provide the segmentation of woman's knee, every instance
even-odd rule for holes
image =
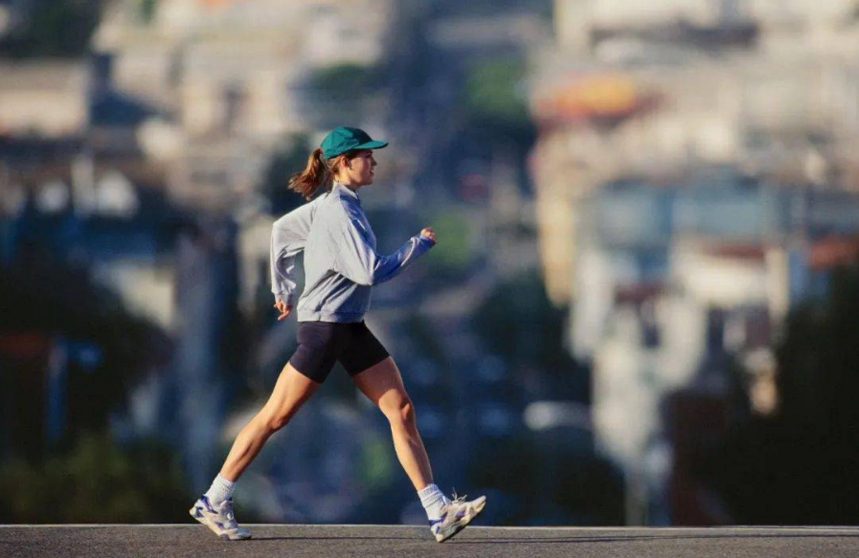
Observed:
[[[274,392],[264,407],[257,416],[264,430],[270,434],[279,430],[288,424],[291,419],[318,388],[319,384],[302,375],[288,364],[276,384]]]
[[[276,412],[265,413],[261,418],[263,427],[267,434],[272,434],[286,426],[291,419],[292,413],[281,411],[274,411]]]
[[[402,426],[410,429],[415,427],[416,423],[416,417],[414,407],[412,402],[408,396],[402,396],[381,409],[392,425]]]

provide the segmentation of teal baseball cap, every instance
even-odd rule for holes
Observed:
[[[387,146],[388,142],[373,140],[367,133],[360,129],[349,127],[338,127],[331,131],[323,140],[321,144],[324,159],[329,159],[353,150],[366,149],[379,149]]]

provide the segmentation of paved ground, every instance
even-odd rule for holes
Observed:
[[[448,542],[439,545],[430,538],[427,528],[404,526],[342,526],[250,525],[254,539],[238,542],[222,542],[204,527],[187,525],[94,525],[90,526],[0,526],[0,558],[63,558],[67,557],[106,558],[240,557],[246,558],[307,557],[319,558],[359,556],[392,557],[557,557],[714,558],[719,557],[782,558],[859,557],[859,527],[660,529],[578,528],[514,528],[470,527]]]

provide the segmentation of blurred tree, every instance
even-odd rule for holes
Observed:
[[[524,59],[517,58],[497,59],[478,65],[468,73],[462,95],[460,126],[450,144],[451,156],[456,159],[481,160],[488,163],[494,160],[502,161],[515,171],[516,180],[523,192],[529,189],[530,179],[526,160],[536,139],[536,128],[532,122],[527,104],[526,79],[528,69]],[[449,178],[458,181],[458,175]]]
[[[313,149],[307,136],[303,134],[298,134],[286,138],[269,160],[260,182],[258,189],[270,202],[270,212],[276,216],[282,215],[302,205],[305,200],[298,194],[288,189],[288,183],[291,176],[304,170],[309,156]]]
[[[467,266],[474,263],[474,257],[470,248],[471,238],[471,230],[467,211],[451,207],[424,219],[418,219],[417,222],[424,222],[432,223],[434,231],[440,239],[456,239],[456,242],[440,242],[427,254],[434,274],[429,278],[432,282],[441,286],[447,285],[453,278],[460,279],[467,270]]]
[[[482,302],[473,318],[475,331],[480,335],[489,351],[499,356],[510,366],[521,366],[534,369],[543,376],[549,393],[556,399],[569,399],[585,402],[589,400],[589,382],[587,370],[570,356],[563,345],[565,312],[554,307],[547,298],[543,284],[537,272],[520,275],[509,281],[498,285]]]
[[[305,110],[319,129],[328,129],[344,125],[357,125],[366,119],[368,114],[378,113],[380,105],[388,104],[390,100],[379,94],[383,85],[392,82],[384,76],[386,71],[383,67],[347,63],[318,68],[309,77],[307,81]]]
[[[92,355],[90,365],[80,365],[70,362],[67,368],[65,401],[67,418],[66,430],[73,436],[85,431],[100,431],[107,427],[110,413],[122,407],[135,382],[156,366],[168,362],[171,349],[169,340],[163,332],[142,318],[130,314],[114,294],[94,284],[85,271],[46,259],[13,267],[0,267],[0,334],[42,334],[50,338],[59,337],[84,344]],[[24,445],[14,449],[35,459],[43,453],[45,440],[35,424],[29,426],[37,431],[32,435],[14,438]],[[31,406],[43,407],[45,394],[26,391],[13,402],[21,410]],[[2,368],[3,379],[9,386],[17,385],[12,368]]]
[[[9,424],[19,435],[8,436],[3,451],[6,458],[0,465],[0,489],[9,499],[0,514],[0,522],[13,523],[74,522],[144,522],[181,520],[188,499],[175,455],[167,447],[154,442],[136,441],[122,446],[115,443],[107,435],[111,413],[121,410],[136,381],[168,361],[171,349],[167,335],[143,319],[130,314],[114,294],[96,285],[85,270],[44,258],[37,260],[26,259],[12,267],[0,267],[0,337],[15,339],[24,335],[78,347],[84,356],[66,361],[63,394],[65,418],[60,438],[48,444],[45,436],[46,394],[43,383],[28,381],[20,389],[17,375],[44,375],[48,372],[38,367],[2,367],[3,382],[14,394],[14,399],[6,399]]]
[[[482,487],[495,489],[516,499],[519,504],[506,507],[494,520],[505,525],[622,525],[624,520],[623,480],[620,473],[608,462],[594,454],[592,450],[575,444],[576,435],[564,427],[541,432],[526,431],[510,437],[500,444],[486,440],[479,444],[474,453],[483,457],[470,463],[468,474],[469,483]]]
[[[493,151],[512,152],[523,162],[536,137],[536,130],[530,116],[526,101],[525,81],[527,69],[524,62],[519,59],[502,59],[485,63],[477,67],[468,75],[464,90],[465,122],[463,133],[467,134],[467,141],[479,145],[483,145]]]
[[[74,446],[37,464],[31,464],[19,459],[9,460],[0,465],[0,490],[5,496],[5,505],[0,508],[0,523],[145,523],[186,521],[186,504],[194,499],[186,491],[178,460],[168,448],[155,442],[139,442],[126,447],[118,447],[105,435],[88,434],[80,438]]]
[[[21,24],[0,41],[0,56],[15,58],[74,58],[82,56],[88,51],[90,38],[98,23],[104,2],[100,0],[85,1],[75,0],[35,0],[25,15]]]
[[[784,337],[777,347],[779,408],[773,417],[756,418],[738,425],[719,447],[702,450],[696,461],[697,474],[720,491],[739,524],[816,524],[843,525],[859,523],[859,474],[859,443],[855,440],[859,427],[859,354],[859,269],[858,265],[834,272],[829,295],[825,300],[811,301],[794,310],[787,320]]]
[[[373,91],[377,88],[381,74],[380,68],[373,66],[368,66],[348,63],[335,65],[321,68],[315,71],[310,80],[310,87],[324,93],[327,98],[336,102],[347,102],[352,101]]]
[[[158,3],[158,0],[139,0],[139,10],[140,16],[144,22],[149,23],[153,21]]]
[[[532,126],[526,103],[526,93],[524,88],[526,68],[523,62],[517,59],[492,60],[478,66],[468,75],[465,87],[465,100],[472,122],[516,132],[528,132]]]
[[[433,332],[431,321],[425,315],[416,312],[406,314],[401,325],[403,331],[415,344],[416,356],[432,360],[437,364],[443,365],[447,363],[446,353],[443,344]]]

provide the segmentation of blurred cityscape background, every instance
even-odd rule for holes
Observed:
[[[269,244],[272,221],[304,202],[284,186],[329,129],[356,125],[392,144],[378,154],[379,176],[361,195],[385,254],[427,225],[437,230],[439,246],[397,280],[376,288],[368,322],[401,367],[440,487],[489,498],[484,524],[505,525],[858,524],[859,508],[859,2],[848,0],[87,0],[0,0],[0,491],[5,495],[0,522],[186,522],[186,510],[216,474],[236,433],[264,402],[295,346],[295,317],[277,323],[269,282]],[[421,505],[395,459],[387,422],[358,393],[338,364],[325,386],[269,444],[237,486],[237,508],[241,521],[321,523],[424,523]]]

